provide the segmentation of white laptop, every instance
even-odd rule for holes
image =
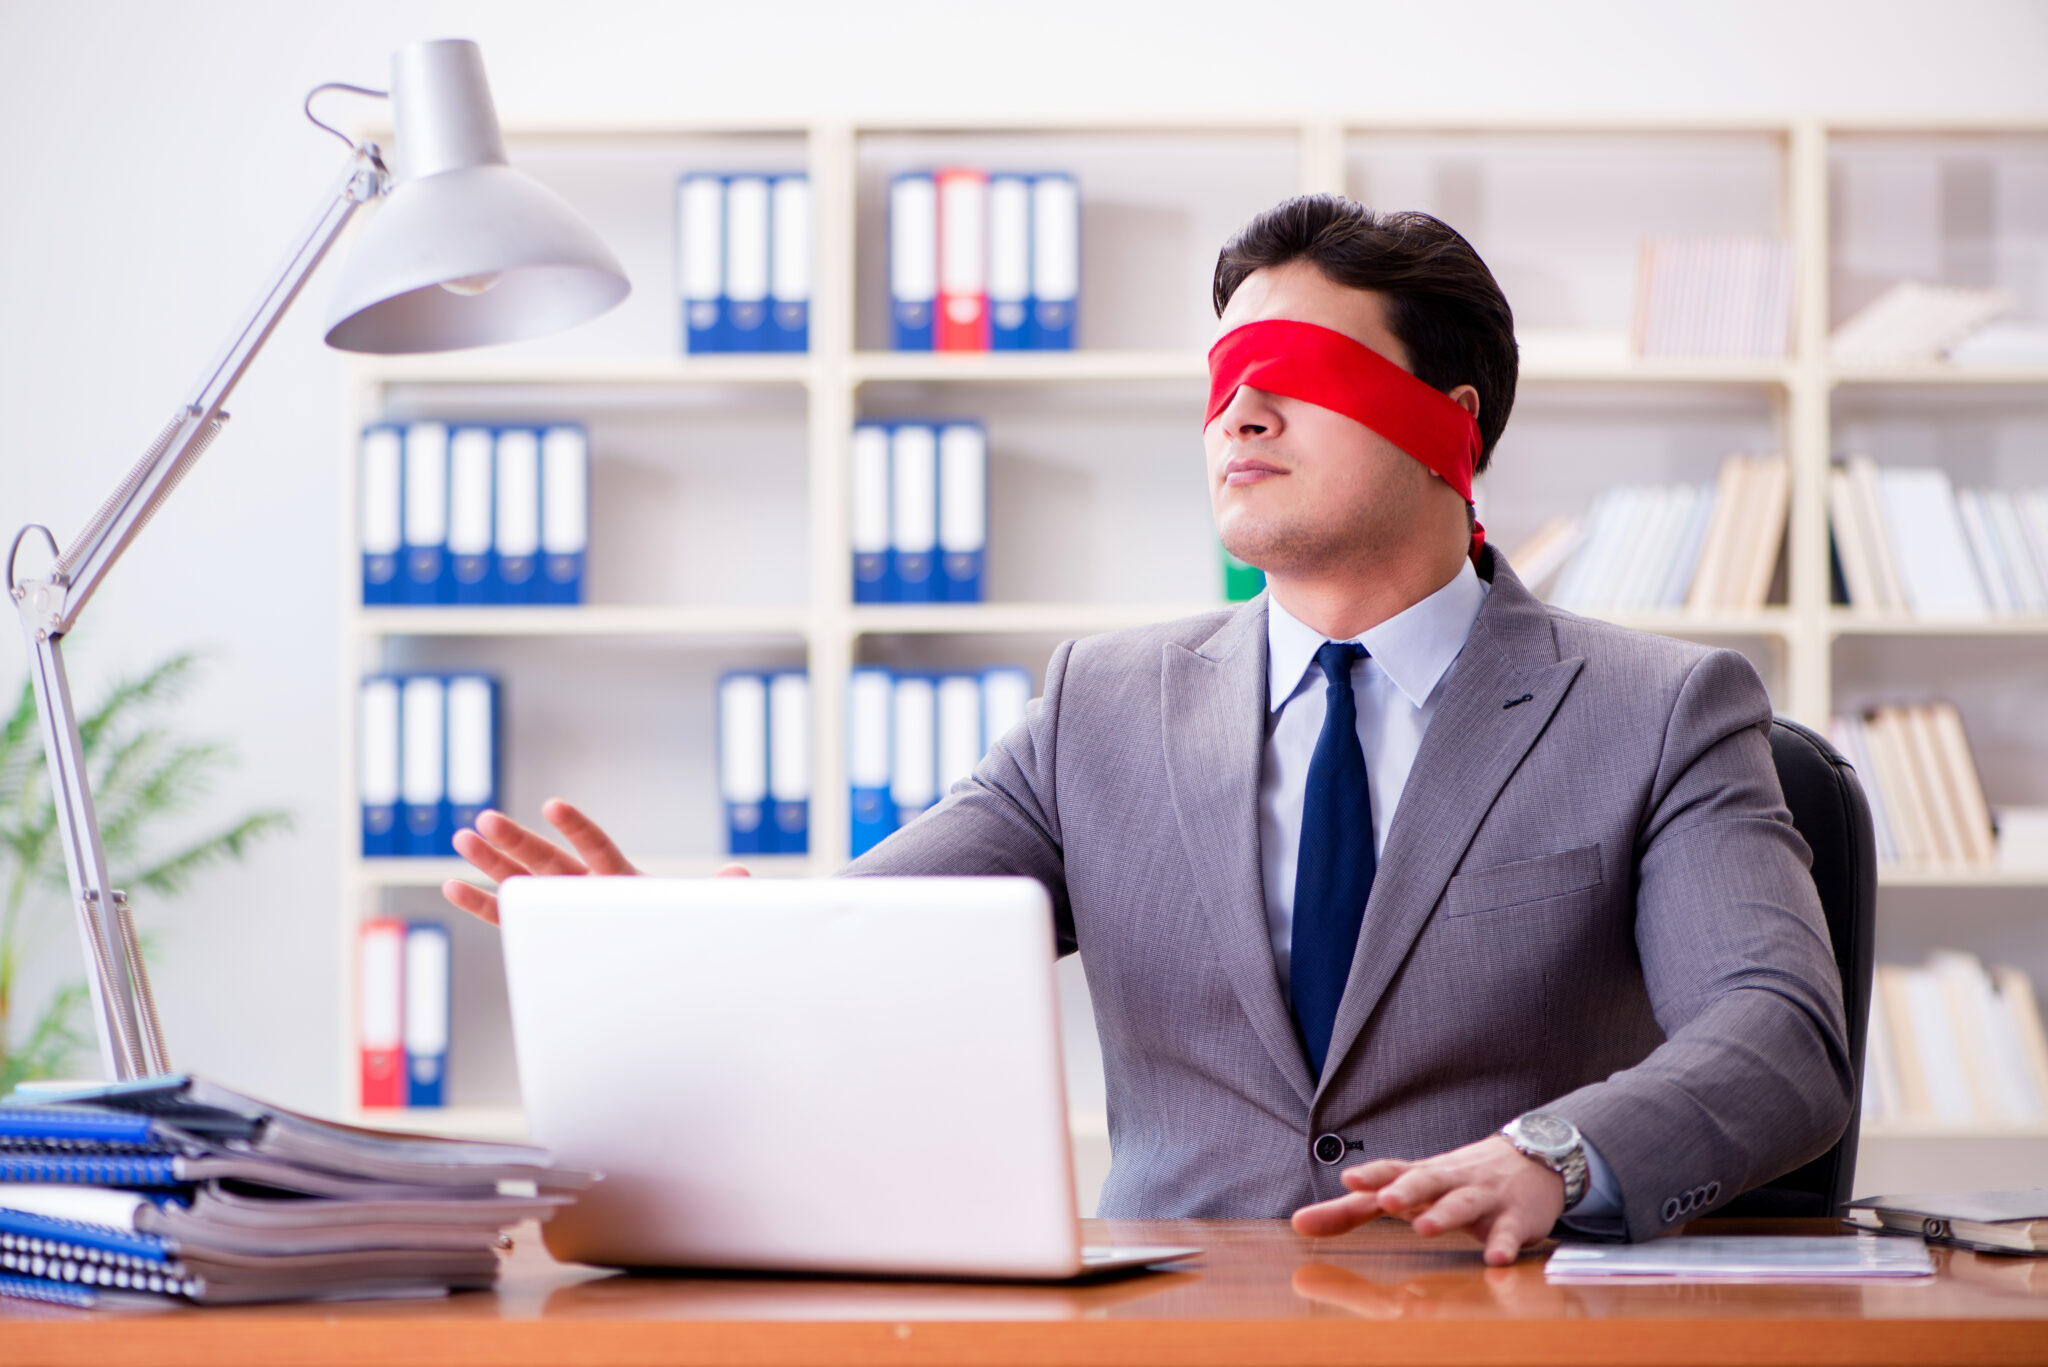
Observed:
[[[1192,1247],[1083,1248],[1076,1211],[1057,1017],[1050,898],[1036,881],[1020,878],[796,879],[516,878],[500,889],[503,942],[520,1083],[532,1137],[568,1164],[605,1175],[543,1228],[556,1257],[596,1264],[990,1278],[1058,1279],[1191,1257]]]

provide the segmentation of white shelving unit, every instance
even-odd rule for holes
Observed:
[[[811,856],[748,861],[759,873],[827,874],[847,855],[843,684],[852,663],[1025,663],[1037,671],[1057,640],[1185,615],[1220,604],[1220,581],[1199,473],[1210,267],[1222,240],[1252,214],[1299,190],[1341,190],[1386,207],[1429,208],[1465,231],[1501,280],[1523,326],[1522,388],[1481,506],[1494,540],[1508,546],[1552,511],[1576,511],[1605,483],[1654,477],[1702,480],[1729,450],[1779,449],[1793,460],[1793,496],[1781,597],[1756,613],[1632,616],[1626,626],[1739,647],[1759,665],[1780,712],[1815,726],[1861,691],[1937,689],[1951,677],[1945,657],[1984,652],[2048,676],[2048,619],[1956,624],[1883,619],[1832,604],[1824,484],[1842,410],[1870,395],[1985,393],[2048,413],[2048,368],[1838,368],[1825,358],[1844,228],[1834,214],[1842,163],[1869,140],[2033,139],[2048,148],[2048,127],[1898,129],[1800,122],[1539,125],[1358,120],[1240,126],[853,126],[512,131],[513,159],[583,207],[625,259],[636,293],[615,315],[553,342],[445,356],[364,360],[351,369],[344,431],[342,723],[345,812],[355,811],[355,685],[365,670],[413,665],[492,668],[507,686],[505,803],[524,819],[552,792],[588,803],[650,872],[705,874],[717,868],[710,679],[734,664],[806,664],[814,700]],[[417,416],[579,418],[593,431],[592,606],[560,609],[361,609],[354,520],[356,435],[363,421]],[[959,356],[884,351],[883,188],[893,170],[944,163],[1071,168],[1082,180],[1085,248],[1080,351]],[[847,438],[858,416],[955,412],[985,416],[992,443],[991,601],[979,605],[853,606],[845,509]],[[675,174],[705,167],[806,168],[813,184],[816,255],[809,355],[680,356],[669,241]],[[1779,361],[1643,360],[1628,354],[1627,313],[1638,238],[1655,232],[1776,232],[1793,241],[1799,266],[1794,353]],[[453,1107],[367,1115],[370,1123],[471,1133],[514,1134],[521,1128],[490,933],[459,934]],[[466,872],[458,860],[363,860],[346,821],[337,930],[345,1020],[353,1020],[355,928],[367,910],[433,915],[439,882]],[[2007,921],[2048,911],[2048,878],[1886,870],[1879,956],[1904,917],[1977,898],[2003,899]],[[1063,967],[1085,1206],[1107,1158],[1085,988]],[[2044,1135],[1868,1131],[1865,1161],[2014,1143]],[[2048,722],[2005,705],[1971,712],[1977,745],[2048,746]],[[337,1109],[355,1112],[353,1029],[338,1063]],[[2031,969],[2048,983],[2048,935],[2034,930]],[[1992,770],[1993,800],[2048,801],[2048,787],[2003,793]],[[1920,651],[1903,678],[1886,663],[1902,645]]]

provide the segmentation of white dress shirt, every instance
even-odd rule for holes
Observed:
[[[1434,593],[1352,639],[1369,653],[1351,667],[1357,730],[1368,777],[1376,855],[1383,850],[1402,793],[1449,674],[1491,589],[1466,558],[1450,581]],[[1269,716],[1262,766],[1260,800],[1261,865],[1268,928],[1283,993],[1290,989],[1290,965],[1296,872],[1309,767],[1326,715],[1326,679],[1314,660],[1317,650],[1330,639],[1299,621],[1268,594]],[[1571,1211],[1573,1225],[1592,1233],[1619,1227],[1620,1195],[1609,1171],[1588,1142],[1584,1145],[1589,1169],[1585,1195]]]

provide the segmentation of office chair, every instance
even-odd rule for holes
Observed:
[[[1825,738],[1796,723],[1774,717],[1770,738],[1773,757],[1793,823],[1813,852],[1812,873],[1840,971],[1856,1103],[1843,1135],[1830,1150],[1808,1163],[1738,1197],[1712,1214],[1731,1217],[1838,1216],[1850,1198],[1857,1154],[1866,1034],[1873,974],[1874,913],[1877,883],[1873,827],[1869,806],[1853,769]]]

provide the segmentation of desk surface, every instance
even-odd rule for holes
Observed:
[[[788,1362],[892,1363],[1571,1363],[1802,1363],[2048,1362],[2048,1259],[2003,1258],[1936,1248],[1937,1277],[1912,1281],[1785,1285],[1556,1286],[1545,1283],[1540,1254],[1507,1268],[1484,1268],[1476,1245],[1457,1236],[1426,1242],[1391,1220],[1330,1242],[1299,1239],[1280,1221],[1089,1222],[1089,1242],[1202,1244],[1208,1252],[1190,1268],[1068,1288],[692,1276],[628,1276],[553,1262],[531,1237],[510,1256],[498,1289],[434,1301],[86,1313],[0,1301],[0,1361],[14,1367],[54,1364],[462,1364]],[[1759,1232],[1835,1233],[1829,1221],[1738,1225]]]

